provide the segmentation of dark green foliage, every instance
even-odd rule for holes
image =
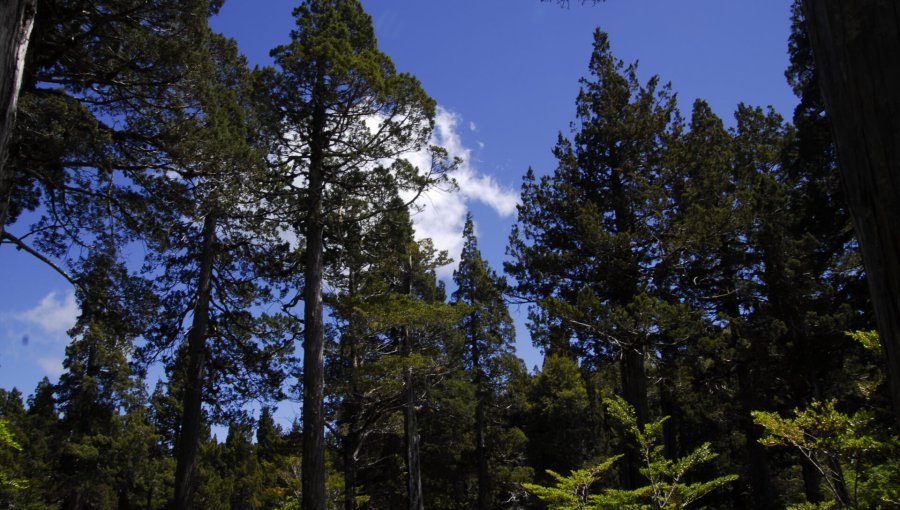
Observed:
[[[66,351],[65,371],[56,387],[58,407],[62,416],[59,424],[60,440],[55,480],[57,492],[67,508],[113,508],[143,504],[153,500],[153,493],[158,490],[158,476],[164,461],[155,454],[157,438],[148,420],[147,396],[140,382],[133,377],[126,358],[134,352],[133,340],[145,327],[137,310],[146,291],[139,280],[130,279],[123,267],[114,265],[114,255],[97,250],[83,265],[86,272],[80,278],[84,290],[78,295],[82,313],[72,331],[73,340]]]
[[[524,429],[528,439],[528,452],[529,464],[540,477],[548,470],[565,472],[578,468],[593,457],[598,438],[592,436],[590,407],[588,395],[580,369],[575,361],[567,357],[551,354],[545,358],[542,370],[532,379],[528,394],[527,420]],[[567,427],[560,427],[558,423],[567,423]]]
[[[33,229],[39,232],[40,251],[63,258],[71,244],[84,248],[112,215],[119,221],[113,235],[126,237],[135,220],[134,199],[118,186],[122,178],[165,164],[168,157],[163,148],[166,136],[152,119],[173,105],[168,100],[171,86],[182,80],[186,71],[196,63],[198,43],[204,36],[210,7],[205,0],[190,1],[158,0],[139,4],[117,0],[96,2],[52,0],[38,6],[33,39],[28,49],[17,123],[9,162],[14,184],[8,221],[13,222],[22,210],[43,206],[46,210]]]
[[[459,268],[453,273],[457,289],[452,296],[452,301],[464,314],[457,327],[463,337],[463,366],[474,394],[474,408],[467,411],[472,419],[470,451],[474,458],[477,492],[475,507],[481,509],[494,508],[510,497],[511,478],[517,478],[515,455],[521,444],[515,444],[515,433],[521,431],[509,422],[510,415],[504,405],[503,393],[513,380],[510,371],[516,368],[510,361],[515,330],[502,294],[507,283],[493,271],[482,257],[478,247],[473,218],[470,213],[463,229],[464,244],[460,258]],[[505,478],[497,470],[500,449],[506,449]],[[502,445],[493,442],[503,436],[507,439]],[[461,451],[461,447],[451,451]]]
[[[635,408],[639,423],[649,420],[648,365],[657,343],[665,338],[661,315],[665,293],[658,293],[656,273],[661,262],[660,230],[664,225],[665,149],[670,140],[676,113],[674,95],[653,76],[644,86],[638,82],[636,65],[627,66],[611,54],[606,33],[596,30],[589,78],[584,78],[576,104],[578,122],[573,124],[573,140],[560,136],[554,151],[559,164],[552,175],[536,178],[531,170],[525,175],[518,221],[510,238],[509,253],[514,259],[505,268],[516,279],[515,294],[538,304],[531,312],[533,339],[549,354],[565,354],[585,361],[587,367],[618,369],[620,381],[617,391]],[[636,460],[629,454],[624,463],[623,480],[627,486],[637,487]]]
[[[870,507],[896,500],[896,447],[883,374],[886,364],[844,337],[843,330],[872,327],[863,274],[836,170],[835,154],[802,12],[795,7],[787,78],[801,99],[791,125],[770,109],[738,105],[731,129],[700,99],[682,120],[671,89],[612,56],[606,34],[596,31],[588,76],[582,80],[570,135],[558,137],[552,173],[527,172],[506,266],[512,286],[483,259],[470,215],[451,297],[434,271],[450,260],[428,240],[416,241],[409,202],[430,187],[446,184],[454,163],[429,143],[437,104],[377,47],[372,21],[357,0],[302,1],[290,42],[273,50],[276,67],[250,71],[235,43],[209,31],[205,20],[222,2],[153,0],[148,2],[51,0],[41,3],[9,166],[15,172],[9,224],[35,210],[34,251],[7,229],[3,239],[42,257],[72,281],[81,310],[58,384],[43,380],[26,404],[17,390],[0,390],[0,507],[35,509],[208,509],[545,508],[523,486],[553,508],[658,508],[700,503],[715,508],[828,507],[830,500]],[[508,298],[528,302],[531,338],[546,354],[541,371],[530,375],[514,353]],[[286,431],[276,424],[271,403],[293,392],[294,377],[303,392],[303,418]],[[416,168],[404,159],[409,152],[431,150],[430,168]],[[304,334],[304,369],[294,366],[294,341]],[[166,373],[149,397],[144,385],[161,364]],[[217,423],[229,427],[223,443],[212,435]]]
[[[357,0],[308,0],[295,9],[296,27],[291,34],[291,43],[276,48],[271,52],[281,73],[271,76],[269,88],[280,135],[271,152],[278,158],[282,187],[284,228],[304,239],[303,265],[304,336],[303,399],[304,408],[303,487],[303,509],[325,510],[324,316],[322,304],[326,238],[339,234],[333,230],[365,219],[380,210],[369,211],[363,216],[348,216],[356,199],[380,204],[397,191],[410,191],[416,195],[440,181],[445,166],[438,160],[430,169],[418,169],[402,158],[405,153],[425,148],[433,123],[435,104],[411,75],[396,72],[392,61],[377,48],[372,22]],[[394,160],[385,166],[380,162]]]

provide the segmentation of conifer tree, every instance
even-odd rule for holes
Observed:
[[[65,508],[111,508],[117,506],[134,506],[146,501],[152,488],[153,458],[150,452],[156,439],[147,419],[145,394],[142,383],[133,376],[127,358],[134,353],[134,339],[145,329],[149,316],[147,307],[153,303],[147,284],[140,279],[131,277],[123,266],[117,263],[115,254],[108,245],[101,245],[82,263],[81,288],[78,295],[81,313],[71,333],[73,338],[66,350],[65,370],[55,388],[57,401],[62,417],[59,423],[61,441],[59,461],[54,478]]]
[[[385,209],[380,215],[346,230],[340,257],[348,271],[334,281],[346,285],[339,295],[329,298],[339,325],[340,337],[336,352],[329,356],[329,370],[333,375],[334,407],[339,426],[345,487],[345,508],[356,508],[358,498],[367,498],[374,505],[395,505],[404,499],[407,506],[418,509],[423,503],[420,434],[418,408],[427,396],[433,379],[446,371],[446,360],[440,351],[452,340],[452,323],[458,315],[444,304],[445,291],[434,275],[435,268],[448,263],[445,252],[435,252],[429,240],[415,241],[411,218],[406,203],[395,194],[386,205],[366,205]],[[406,466],[406,490],[378,480],[372,470],[383,476],[384,467],[377,468],[372,462],[386,456],[405,460],[399,463]],[[389,500],[391,491],[400,493],[400,498]],[[397,423],[403,423],[402,430],[397,430]]]
[[[295,9],[296,27],[291,34],[292,42],[271,51],[281,73],[274,77],[273,99],[276,115],[280,119],[282,136],[275,149],[284,173],[288,228],[304,241],[303,296],[304,307],[303,428],[303,510],[325,509],[324,408],[324,331],[322,287],[325,249],[329,225],[350,223],[363,219],[343,216],[340,206],[347,197],[373,198],[396,189],[416,195],[436,182],[440,168],[418,169],[401,158],[375,172],[371,170],[382,162],[425,147],[432,128],[435,105],[412,76],[397,72],[389,58],[378,50],[370,18],[357,0],[308,0]]]
[[[464,309],[463,319],[458,326],[466,344],[466,367],[471,376],[475,394],[474,448],[478,487],[477,508],[483,510],[494,507],[489,461],[491,447],[488,443],[488,424],[493,413],[491,408],[502,384],[506,382],[502,372],[504,366],[499,358],[511,352],[515,333],[513,324],[502,295],[506,282],[496,275],[481,256],[475,235],[473,218],[469,213],[463,231],[464,244],[460,257],[459,268],[453,273],[457,289],[452,296],[452,302]]]
[[[161,355],[166,364],[178,363],[182,417],[176,445],[176,508],[189,507],[201,431],[204,425],[203,402],[211,404],[213,420],[223,420],[249,397],[264,400],[280,397],[285,365],[291,355],[292,325],[279,314],[255,311],[254,307],[274,301],[271,290],[278,277],[268,272],[268,261],[283,243],[277,236],[273,223],[265,220],[272,213],[260,205],[267,168],[262,150],[263,129],[253,107],[254,87],[245,59],[238,54],[235,42],[208,31],[198,42],[196,61],[182,82],[171,88],[168,100],[183,107],[162,110],[156,120],[168,137],[163,147],[170,159],[163,172],[143,172],[134,191],[150,214],[143,215],[137,228],[151,249],[144,271],[162,273],[155,280],[155,291],[160,297],[157,319],[147,334],[148,341],[141,353],[144,361],[152,361]],[[185,328],[185,318],[190,316],[190,327]]]
[[[657,326],[660,300],[653,293],[652,268],[659,263],[660,247],[656,230],[662,220],[664,151],[676,111],[673,94],[654,77],[642,86],[637,78],[635,65],[627,66],[611,54],[606,33],[596,30],[590,67],[591,77],[582,79],[582,88],[576,103],[579,122],[573,124],[574,137],[570,142],[561,135],[554,152],[559,164],[553,175],[536,178],[531,170],[525,176],[518,222],[510,238],[509,252],[514,259],[505,268],[516,280],[515,293],[540,306],[532,312],[533,331],[544,336],[545,352],[571,352],[597,366],[616,362],[620,378],[619,392],[634,407],[639,423],[646,423],[650,414],[646,366]],[[628,455],[623,473],[627,487],[637,487],[636,460]]]
[[[527,449],[530,465],[535,471],[536,479],[542,481],[547,470],[566,472],[578,468],[592,456],[596,449],[598,438],[592,437],[590,423],[590,405],[582,374],[577,362],[565,356],[551,354],[545,357],[542,370],[531,379],[527,394],[528,400],[524,428],[529,440]],[[559,427],[558,423],[569,423],[568,427]]]
[[[26,246],[21,237],[1,228],[3,243],[13,243],[49,263],[48,255],[64,259],[66,246],[83,243],[83,237],[90,236],[94,218],[111,214],[128,218],[132,204],[124,197],[108,193],[113,174],[130,176],[145,169],[158,167],[166,155],[159,150],[160,132],[147,118],[165,108],[170,86],[179,82],[195,56],[196,43],[206,29],[206,17],[219,8],[221,1],[192,0],[188,1],[155,0],[135,6],[132,1],[110,0],[96,2],[53,0],[41,3],[34,17],[35,32],[42,35],[29,42],[9,160],[0,179],[0,214],[4,226],[14,223],[22,211],[44,206],[53,213],[44,213],[32,230],[40,233],[36,246]]]

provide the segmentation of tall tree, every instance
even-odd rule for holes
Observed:
[[[4,227],[15,221],[22,210],[44,205],[46,210],[36,230],[41,233],[37,251],[23,244],[21,238],[4,229],[2,240],[36,254],[55,255],[53,243],[78,244],[87,235],[94,216],[115,213],[128,218],[129,205],[119,197],[113,201],[103,190],[114,172],[121,176],[159,165],[164,156],[158,149],[159,132],[145,117],[165,107],[170,86],[180,81],[194,56],[197,37],[205,32],[207,16],[222,2],[158,0],[135,6],[132,2],[109,0],[98,2],[49,0],[41,3],[34,21],[35,31],[42,35],[29,43],[23,74],[15,132],[0,188]]]
[[[454,341],[452,326],[458,315],[444,303],[445,293],[433,270],[449,262],[445,253],[434,251],[430,240],[415,241],[411,218],[404,202],[395,196],[368,234],[367,251],[369,259],[367,271],[348,274],[356,278],[355,295],[346,295],[341,306],[335,309],[348,323],[341,337],[341,359],[350,351],[351,359],[343,359],[341,365],[355,362],[345,373],[350,376],[339,412],[346,440],[345,473],[352,476],[345,480],[347,506],[356,504],[349,499],[357,484],[372,491],[378,483],[369,475],[365,481],[355,478],[359,458],[346,458],[347,454],[359,455],[370,435],[379,434],[400,438],[392,445],[384,445],[383,454],[404,458],[406,490],[402,491],[407,508],[419,509],[424,507],[422,455],[422,439],[419,411],[435,378],[439,378],[446,370],[447,358],[442,353]],[[375,467],[371,452],[365,462],[368,474]],[[392,431],[391,420],[397,426],[402,423],[402,431]],[[364,451],[373,452],[377,449],[368,447]],[[402,444],[402,452],[395,448]]]
[[[815,59],[818,82],[830,120],[842,176],[862,255],[881,340],[885,352],[888,381],[893,400],[895,420],[900,427],[900,206],[900,135],[900,68],[895,57],[900,53],[900,16],[895,2],[864,0],[856,2],[802,0],[809,40]]]
[[[370,446],[370,437],[382,434],[392,435],[393,427],[390,420],[403,406],[402,365],[396,336],[391,337],[378,311],[407,292],[406,277],[413,231],[406,204],[395,194],[387,205],[357,201],[352,206],[356,217],[365,209],[386,209],[381,213],[365,221],[355,222],[339,229],[340,238],[333,249],[335,262],[330,269],[328,278],[337,292],[327,298],[339,337],[334,350],[329,352],[326,360],[328,395],[338,427],[336,434],[340,440],[341,464],[344,476],[344,506],[349,510],[356,509],[358,497],[372,497],[375,481],[366,475],[379,456],[370,452],[377,450],[377,445]],[[391,504],[375,496],[376,504]],[[382,483],[380,492],[387,492],[386,484]]]
[[[898,173],[900,129],[896,114],[900,107],[900,70],[894,57],[900,52],[900,24],[895,3],[881,0],[865,0],[858,2],[799,0],[804,10],[809,44],[815,57],[818,77],[816,86],[821,91],[836,146],[843,184],[867,273],[867,279],[883,348],[888,361],[886,365],[895,418],[900,427],[900,308],[900,210],[894,205],[900,202],[900,184],[895,177]],[[568,5],[570,0],[557,0],[557,4]],[[590,0],[595,4],[601,0]]]
[[[658,237],[655,231],[661,221],[663,157],[675,112],[674,95],[653,76],[645,86],[638,82],[636,64],[627,66],[611,54],[607,35],[598,29],[594,36],[594,50],[589,67],[592,77],[583,79],[576,105],[579,122],[573,124],[573,141],[561,137],[554,151],[559,164],[553,175],[536,179],[530,170],[525,178],[519,219],[510,238],[509,252],[514,260],[505,267],[516,280],[516,294],[539,304],[536,329],[557,330],[559,339],[544,348],[568,350],[599,366],[615,359],[620,375],[620,392],[635,409],[639,423],[646,423],[650,414],[646,365],[657,330],[658,298],[651,295],[654,283],[652,268],[658,264]],[[627,459],[626,485],[637,487],[636,461],[630,455]]]
[[[510,352],[515,333],[513,324],[502,295],[506,282],[496,275],[481,256],[475,235],[473,218],[469,213],[463,231],[464,245],[461,253],[459,267],[453,274],[457,289],[452,296],[452,303],[463,306],[465,313],[459,327],[465,339],[467,360],[466,367],[471,375],[475,393],[474,447],[478,487],[477,508],[484,510],[495,507],[496,502],[492,501],[491,471],[489,466],[488,423],[491,405],[499,385],[505,382],[501,371],[504,367],[500,358]]]
[[[61,432],[60,458],[54,478],[65,508],[74,509],[136,506],[146,501],[152,489],[153,456],[149,454],[156,439],[150,426],[145,408],[147,398],[141,382],[134,378],[127,359],[134,351],[133,340],[145,330],[153,300],[145,281],[131,276],[123,266],[117,263],[115,253],[106,245],[97,248],[82,265],[84,273],[78,278],[83,282],[78,294],[81,313],[72,332],[73,340],[66,349],[65,370],[56,386],[57,399],[62,416],[59,425]]]
[[[5,229],[12,185],[11,172],[7,170],[6,163],[17,111],[18,98],[25,69],[25,59],[36,14],[37,0],[17,0],[5,2],[0,8],[0,62],[0,74],[3,78],[0,82],[0,239]]]
[[[424,148],[432,129],[435,105],[412,76],[397,72],[389,58],[378,50],[371,19],[357,0],[308,0],[295,9],[296,27],[291,34],[292,42],[271,51],[280,72],[274,87],[274,101],[283,136],[276,150],[285,173],[286,193],[291,195],[289,228],[304,240],[304,271],[302,299],[304,303],[303,420],[303,510],[325,509],[324,408],[324,323],[322,293],[323,270],[328,225],[359,221],[342,215],[341,202],[348,197],[373,197],[393,189],[416,194],[437,181],[432,169],[418,169],[400,158],[382,172],[370,171],[381,162]]]
[[[139,226],[152,250],[146,270],[160,270],[155,286],[162,300],[155,326],[147,335],[150,341],[142,352],[151,359],[158,353],[175,353],[183,371],[181,382],[182,416],[176,448],[177,455],[175,505],[178,509],[190,507],[202,430],[204,401],[212,406],[214,420],[227,417],[246,399],[280,398],[284,364],[289,359],[293,325],[279,314],[258,311],[258,306],[275,301],[271,288],[278,276],[269,274],[268,260],[283,244],[267,217],[272,213],[260,205],[267,169],[262,149],[264,131],[251,105],[256,93],[246,62],[238,53],[235,42],[208,31],[198,42],[196,64],[186,73],[185,80],[172,88],[169,100],[182,105],[182,109],[163,110],[158,119],[168,138],[163,147],[172,160],[161,174],[141,174],[137,191],[154,214]],[[183,348],[170,349],[183,336]],[[185,318],[190,316],[190,327],[184,331]]]

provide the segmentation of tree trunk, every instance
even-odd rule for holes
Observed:
[[[892,397],[896,422],[900,427],[900,59],[900,4],[895,0],[803,0],[809,34],[825,106],[830,119],[842,177],[861,250],[881,341],[886,358],[887,376]]]
[[[619,363],[621,375],[622,389],[622,397],[634,408],[637,421],[639,426],[643,427],[649,421],[649,411],[646,375],[643,350],[636,345],[624,347],[621,359]],[[633,490],[643,485],[642,476],[639,470],[643,462],[638,453],[633,439],[626,449],[621,475],[624,488]]]
[[[188,333],[188,371],[182,398],[183,410],[177,444],[178,446],[175,485],[174,510],[189,510],[191,504],[202,422],[202,394],[205,377],[206,352],[209,320],[209,304],[211,297],[213,267],[215,258],[215,249],[217,216],[213,213],[208,213],[204,221],[200,266],[197,290],[197,301],[194,309],[192,325]]]
[[[357,345],[358,339],[356,323],[358,319],[354,313],[349,318],[349,332],[341,335],[342,351],[349,361],[349,366],[348,370],[349,390],[342,403],[342,414],[343,424],[346,428],[346,434],[343,441],[344,485],[345,510],[357,510],[356,498],[358,471],[358,456],[362,440],[361,407],[360,403],[362,399],[358,387],[358,380],[359,358],[357,351]],[[348,291],[350,296],[356,296],[355,276],[358,269],[350,268]]]
[[[424,510],[424,501],[422,492],[421,473],[420,442],[418,427],[416,406],[417,402],[416,393],[416,383],[414,370],[411,364],[405,368],[404,380],[405,386],[405,400],[404,419],[407,456],[408,486],[407,498],[409,510]],[[408,360],[412,353],[412,338],[408,327],[402,327],[400,332],[402,344],[402,354]],[[413,295],[413,263],[410,255],[408,262],[405,285],[406,294]]]
[[[304,328],[303,393],[302,510],[326,510],[325,491],[324,430],[324,327],[322,291],[324,260],[324,221],[323,217],[324,167],[322,135],[311,143],[311,157],[309,173],[309,201],[305,228],[306,248],[306,264],[304,277]],[[313,117],[313,128],[318,135],[324,132],[325,110],[316,112]]]
[[[345,438],[343,457],[344,462],[345,502],[345,510],[357,510],[356,500],[358,465],[357,453],[359,449],[360,438],[355,426],[357,428],[356,419],[351,419],[348,425],[349,429]]]
[[[301,510],[326,510],[325,483],[324,434],[325,420],[324,397],[324,325],[322,292],[324,264],[324,229],[325,153],[328,143],[326,128],[328,111],[325,105],[327,64],[321,60],[317,65],[317,73],[312,92],[312,111],[310,129],[310,157],[308,175],[308,193],[304,233],[306,242],[306,251],[304,277],[304,327],[302,444],[301,465]]]
[[[477,341],[473,338],[473,368],[475,372],[475,393],[476,398],[475,421],[475,450],[477,466],[478,488],[478,510],[487,510],[491,507],[490,494],[490,479],[488,465],[488,454],[486,442],[486,398],[484,386],[484,374],[479,353]]]
[[[25,58],[35,18],[37,0],[3,0],[0,4],[0,237],[2,237],[7,219],[9,203],[11,199],[13,178],[6,165],[15,119],[19,92],[24,72]]]
[[[772,485],[767,453],[764,446],[758,442],[762,435],[762,428],[754,423],[751,416],[751,412],[762,408],[757,402],[755,380],[754,376],[746,361],[738,365],[738,391],[740,402],[741,415],[738,420],[745,438],[746,446],[747,477],[749,482],[751,507],[756,510],[763,510],[775,508],[774,501],[774,490]]]
[[[407,500],[409,504],[409,510],[424,510],[425,502],[422,496],[422,460],[419,454],[419,422],[416,413],[416,392],[415,383],[411,368],[408,368],[406,376],[406,414],[405,418],[406,432],[406,468],[408,472],[407,489]]]
[[[804,456],[801,456],[800,462],[802,470],[802,476],[804,484],[804,492],[807,502],[814,503],[818,503],[824,500],[821,489],[822,478],[821,474],[813,463]]]
[[[424,510],[421,477],[420,441],[418,431],[416,404],[416,394],[413,370],[411,367],[406,369],[405,383],[406,387],[405,420],[405,431],[407,451],[408,491],[408,510]],[[404,332],[405,338],[408,346],[408,332]]]

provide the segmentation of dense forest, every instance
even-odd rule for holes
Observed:
[[[412,220],[418,196],[438,188],[452,192],[457,161],[430,144],[437,106],[415,77],[397,71],[389,56],[379,51],[371,19],[357,0],[304,0],[294,13],[297,22],[287,42],[271,50],[274,66],[250,68],[234,42],[208,28],[221,0],[41,0],[21,3],[31,26],[18,89],[0,145],[0,247],[37,258],[72,283],[80,309],[59,381],[44,380],[26,397],[21,388],[0,389],[0,507],[23,509],[435,509],[900,508],[900,444],[889,379],[893,371],[883,348],[835,143],[801,1],[794,6],[786,77],[800,101],[789,122],[772,110],[737,104],[731,128],[701,99],[683,113],[672,87],[658,77],[640,80],[636,65],[615,58],[606,33],[597,28],[571,123],[552,147],[555,169],[526,170],[504,267],[492,267],[480,252],[473,216],[467,218],[457,270],[446,284],[435,272],[451,261],[428,240],[417,239]],[[529,335],[544,355],[543,366],[531,373],[514,352],[513,303],[527,306]],[[302,414],[286,429],[272,416],[285,399],[302,403]],[[213,426],[228,431],[223,443],[213,435]]]

